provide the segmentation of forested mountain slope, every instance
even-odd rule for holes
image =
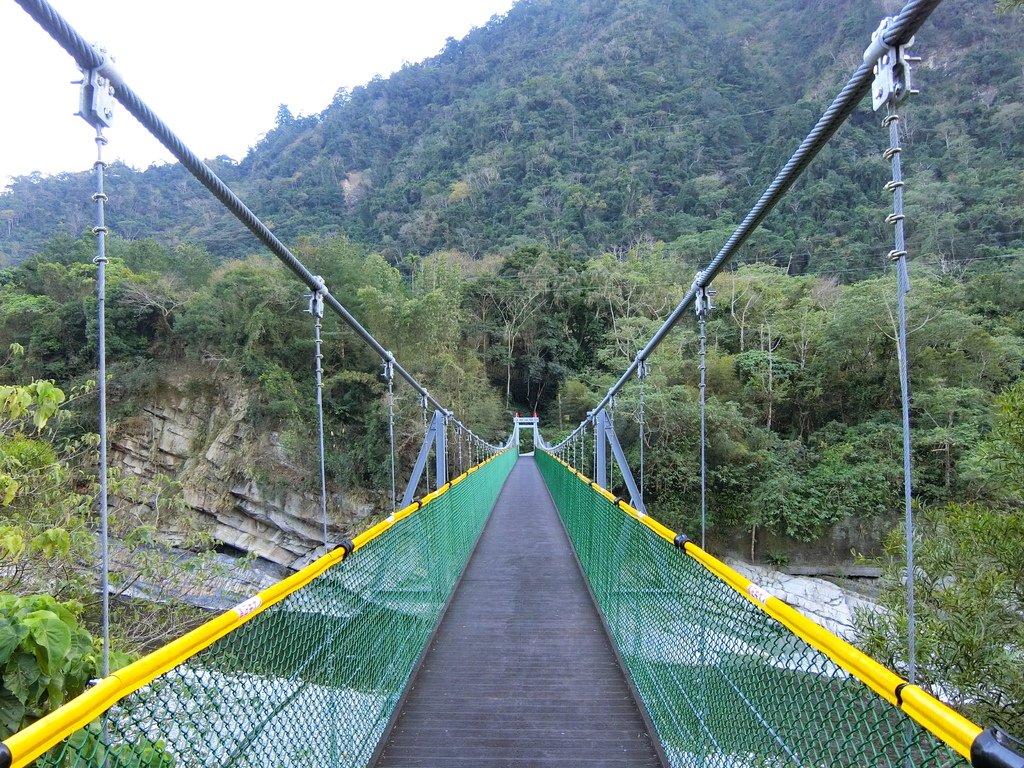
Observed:
[[[487,439],[502,440],[514,411],[537,411],[547,439],[566,434],[579,423],[651,336],[854,69],[880,17],[899,8],[893,1],[745,0],[709,5],[693,0],[523,0],[506,16],[448,45],[437,57],[338,96],[323,114],[296,119],[282,106],[277,124],[241,162],[219,157],[212,165],[430,391]],[[1024,576],[1024,56],[1022,14],[996,15],[992,2],[946,1],[919,35],[918,95],[902,110],[913,288],[909,297],[914,495],[919,523],[921,679],[980,718],[1024,733],[1021,617]],[[898,526],[903,514],[901,409],[894,325],[895,278],[882,272],[892,242],[881,121],[865,106],[854,116],[743,252],[752,261],[716,278],[717,306],[708,323],[707,500],[710,550],[774,563],[888,553],[883,614],[865,619],[863,643],[903,673],[903,561]],[[113,448],[119,457],[113,530],[135,531],[142,551],[154,540],[216,555],[218,548],[284,563],[321,545],[318,513],[288,532],[272,520],[255,543],[223,526],[253,515],[253,498],[278,511],[319,496],[312,328],[303,287],[280,265],[254,255],[256,242],[175,165],[138,171],[111,166],[106,319]],[[94,598],[95,464],[96,294],[90,177],[21,177],[0,199],[0,274],[0,385],[62,410],[42,432],[27,413],[0,418],[0,559],[37,553],[33,578],[5,588]],[[701,526],[698,340],[692,315],[652,356],[650,377],[624,387],[615,406],[616,428],[655,517],[695,536]],[[388,400],[378,358],[328,316],[324,329],[326,472],[334,529],[349,529],[370,512],[390,513]],[[424,425],[418,397],[399,385],[395,418],[399,482],[418,452]],[[592,473],[589,445],[572,460]]]
[[[859,60],[879,17],[899,8],[892,2],[773,0],[709,4],[695,0],[523,0],[503,17],[449,44],[438,56],[337,96],[323,114],[295,119],[282,107],[277,124],[240,164],[221,157],[213,165],[284,238],[343,232],[396,260],[452,248],[475,256],[533,243],[583,256],[657,239],[693,257],[706,260],[789,155]],[[912,244],[949,268],[1021,243],[1024,106],[1020,13],[997,14],[992,3],[946,0],[918,38],[920,95],[906,108]],[[887,169],[879,156],[886,137],[866,107],[853,118],[752,245],[747,255],[802,271],[857,275],[877,267],[885,233],[879,214]],[[123,236],[198,241],[220,257],[251,252],[255,246],[176,165],[139,172],[117,166],[110,182],[112,227]],[[87,179],[83,173],[48,178],[22,177],[0,199],[2,259],[18,262],[58,230],[78,235],[89,222]]]

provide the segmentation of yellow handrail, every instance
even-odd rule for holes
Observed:
[[[56,710],[11,736],[3,743],[12,757],[11,768],[22,768],[67,737],[87,725],[126,697],[197,654],[275,604],[297,591],[346,558],[350,552],[342,547],[323,556],[301,570],[260,592],[188,633],[104,678],[88,690]],[[444,493],[501,454],[496,454],[417,501],[376,524],[353,539],[351,552],[355,552]]]
[[[682,550],[711,573],[810,645],[823,653],[839,666],[859,680],[892,705],[897,707],[928,731],[944,742],[967,760],[971,760],[971,746],[983,729],[918,687],[910,684],[871,658],[737,572],[690,541],[684,541]],[[640,512],[575,469],[558,457],[548,454],[579,479],[627,515],[633,518],[670,543],[676,544],[677,534],[650,516]]]

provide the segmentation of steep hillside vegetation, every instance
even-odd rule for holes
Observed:
[[[450,44],[436,57],[350,91],[341,91],[323,114],[296,119],[283,107],[276,126],[238,165],[223,157],[213,163],[283,238],[344,232],[395,260],[440,249],[456,249],[474,256],[531,243],[568,251],[578,257],[658,239],[699,260],[709,256],[816,119],[857,62],[879,18],[896,6],[880,2],[777,0],[712,5],[692,0],[523,0],[506,15]],[[912,244],[948,269],[1021,243],[1024,108],[1020,14],[997,15],[992,4],[946,0],[919,38],[921,94],[908,109],[906,166],[911,179]],[[884,139],[875,117],[863,108],[752,245],[747,257],[788,267],[793,272],[829,272],[849,279],[879,267]],[[140,173],[118,167],[111,182],[113,227],[124,236],[198,241],[220,257],[248,253],[252,242],[175,166]],[[82,175],[19,179],[0,201],[6,226],[0,229],[0,248],[8,261],[20,261],[56,230],[77,235],[88,222],[88,182]]]
[[[635,356],[859,61],[870,32],[891,1],[740,0],[711,9],[696,0],[523,0],[507,15],[393,77],[339,94],[324,114],[297,120],[282,106],[277,124],[241,163],[218,157],[215,167],[430,390],[487,438],[501,439],[515,411],[539,411],[546,437],[568,433]],[[1024,731],[1022,648],[1024,435],[1024,53],[1020,15],[997,16],[988,3],[948,0],[920,36],[919,95],[903,119],[913,279],[910,338],[914,483],[920,528],[920,679],[985,721]],[[114,529],[132,533],[151,583],[168,583],[160,543],[191,549],[199,570],[221,550],[294,566],[320,547],[311,328],[304,290],[280,265],[253,255],[254,242],[174,165],[144,171],[111,167],[107,324],[114,453],[121,461]],[[711,550],[775,563],[878,553],[903,514],[901,419],[893,320],[894,279],[883,259],[890,246],[880,121],[862,108],[751,243],[743,265],[717,278],[717,306],[708,325],[708,503]],[[0,560],[32,565],[30,577],[0,589],[95,599],[95,286],[87,175],[19,178],[0,203],[0,459]],[[330,318],[325,327],[327,473],[333,535],[391,507],[386,394],[378,359]],[[696,534],[700,517],[697,339],[693,321],[678,328],[654,356],[644,391],[644,492],[651,512],[674,528]],[[905,673],[900,531],[886,541],[885,613],[864,619],[865,643]],[[399,484],[415,457],[424,428],[418,398],[399,386],[397,419]],[[641,467],[640,392],[634,381],[617,398],[615,425],[635,469]],[[571,458],[591,473],[590,445]],[[52,419],[43,430],[32,425],[43,407]]]

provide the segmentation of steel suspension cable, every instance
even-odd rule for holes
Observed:
[[[383,363],[383,375],[387,382],[387,401],[390,461],[390,486],[392,514],[397,511],[396,461],[395,438],[395,404],[393,383],[394,379],[394,373],[393,356],[389,354]]]
[[[706,500],[707,470],[706,441],[706,395],[707,381],[706,376],[707,370],[706,359],[707,347],[706,326],[708,313],[712,307],[710,300],[711,291],[705,288],[699,290],[695,307],[699,325],[699,396],[700,440],[700,457],[701,487],[700,491],[701,503],[701,549],[706,548],[707,507]]]
[[[605,449],[605,466],[607,477],[607,487],[610,489],[614,488],[614,468],[616,463],[613,455],[607,444],[607,433],[602,433],[601,437],[603,445]],[[617,404],[617,396],[610,399],[606,409],[606,428],[613,432],[615,431],[615,412]]]
[[[581,453],[581,460],[584,465],[584,474],[588,477],[593,478],[593,466],[588,466],[592,457],[587,445],[587,435],[586,422],[584,422],[584,427],[582,432]]]
[[[108,79],[114,90],[114,97],[204,186],[283,263],[313,291],[318,289],[315,277],[302,263],[213,171],[159,118],[111,65],[106,56],[88,42],[45,0],[15,0],[76,62],[83,71],[96,70]],[[323,300],[357,335],[382,358],[389,354],[380,342],[324,287]],[[424,398],[440,410],[445,411],[443,404],[431,395],[425,387],[396,360],[394,364],[395,371]]]
[[[420,403],[421,407],[422,425],[424,438],[425,440],[429,429],[427,412],[428,408],[428,402],[425,397],[421,397]],[[430,472],[430,462],[425,463],[423,475],[426,486],[426,491],[429,492],[430,484],[429,476]]]
[[[939,4],[942,0],[910,0],[884,32],[877,37],[865,53],[862,62],[818,121],[702,274],[699,282],[695,283],[643,349],[591,412],[596,415],[634,375],[639,363],[648,359],[695,301],[697,290],[708,287],[783,197],[825,145],[855,110],[871,88],[874,63],[887,48],[906,44]]]
[[[96,238],[97,254],[95,258],[97,287],[98,383],[99,457],[99,495],[101,570],[101,621],[103,641],[102,662],[103,676],[107,677],[110,672],[109,648],[110,644],[109,587],[109,529],[107,431],[106,396],[106,343],[105,334],[106,268],[108,261],[105,247],[108,230],[105,224],[105,204],[108,199],[104,189],[104,173],[106,166],[103,156],[103,148],[107,143],[102,126],[96,126],[97,159],[94,165],[96,190],[92,197],[96,207],[96,224],[92,231]]]
[[[324,312],[323,299],[324,283],[322,277],[315,276],[320,287],[311,294],[309,307],[307,311],[314,317],[314,355],[318,433],[319,459],[319,467],[321,490],[321,508],[323,531],[323,542],[326,549],[328,544],[327,488],[326,483],[325,460],[324,422],[323,411],[323,375],[321,339],[322,322]]]
[[[913,685],[916,681],[916,626],[914,540],[912,505],[912,476],[910,414],[910,396],[907,351],[907,326],[906,297],[910,290],[910,282],[905,241],[904,222],[905,218],[903,194],[905,186],[902,175],[899,124],[900,119],[894,104],[889,102],[886,115],[882,122],[889,131],[890,145],[882,156],[891,161],[892,178],[884,188],[893,195],[893,211],[885,220],[894,227],[894,247],[887,257],[896,264],[897,278],[898,325],[897,352],[901,392],[906,564],[908,623],[908,681]]]
[[[449,423],[447,414],[443,414],[440,420],[441,440],[439,444],[444,454],[444,460],[443,464],[445,471],[445,477],[437,476],[435,478],[436,488],[447,482],[448,478],[447,474],[448,470],[448,457],[447,455],[449,444],[447,437]],[[439,449],[435,447],[435,452]]]
[[[637,368],[638,384],[638,406],[639,412],[638,416],[639,426],[639,484],[640,500],[642,504],[644,499],[645,479],[645,415],[644,392],[644,382],[649,373],[649,365],[645,362]]]

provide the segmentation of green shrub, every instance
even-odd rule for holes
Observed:
[[[91,678],[96,677],[100,668],[99,642],[79,625],[80,604],[76,602],[61,603],[48,595],[21,597],[0,593],[0,668],[2,675],[0,686],[0,738],[5,738],[60,706],[83,691]]]

